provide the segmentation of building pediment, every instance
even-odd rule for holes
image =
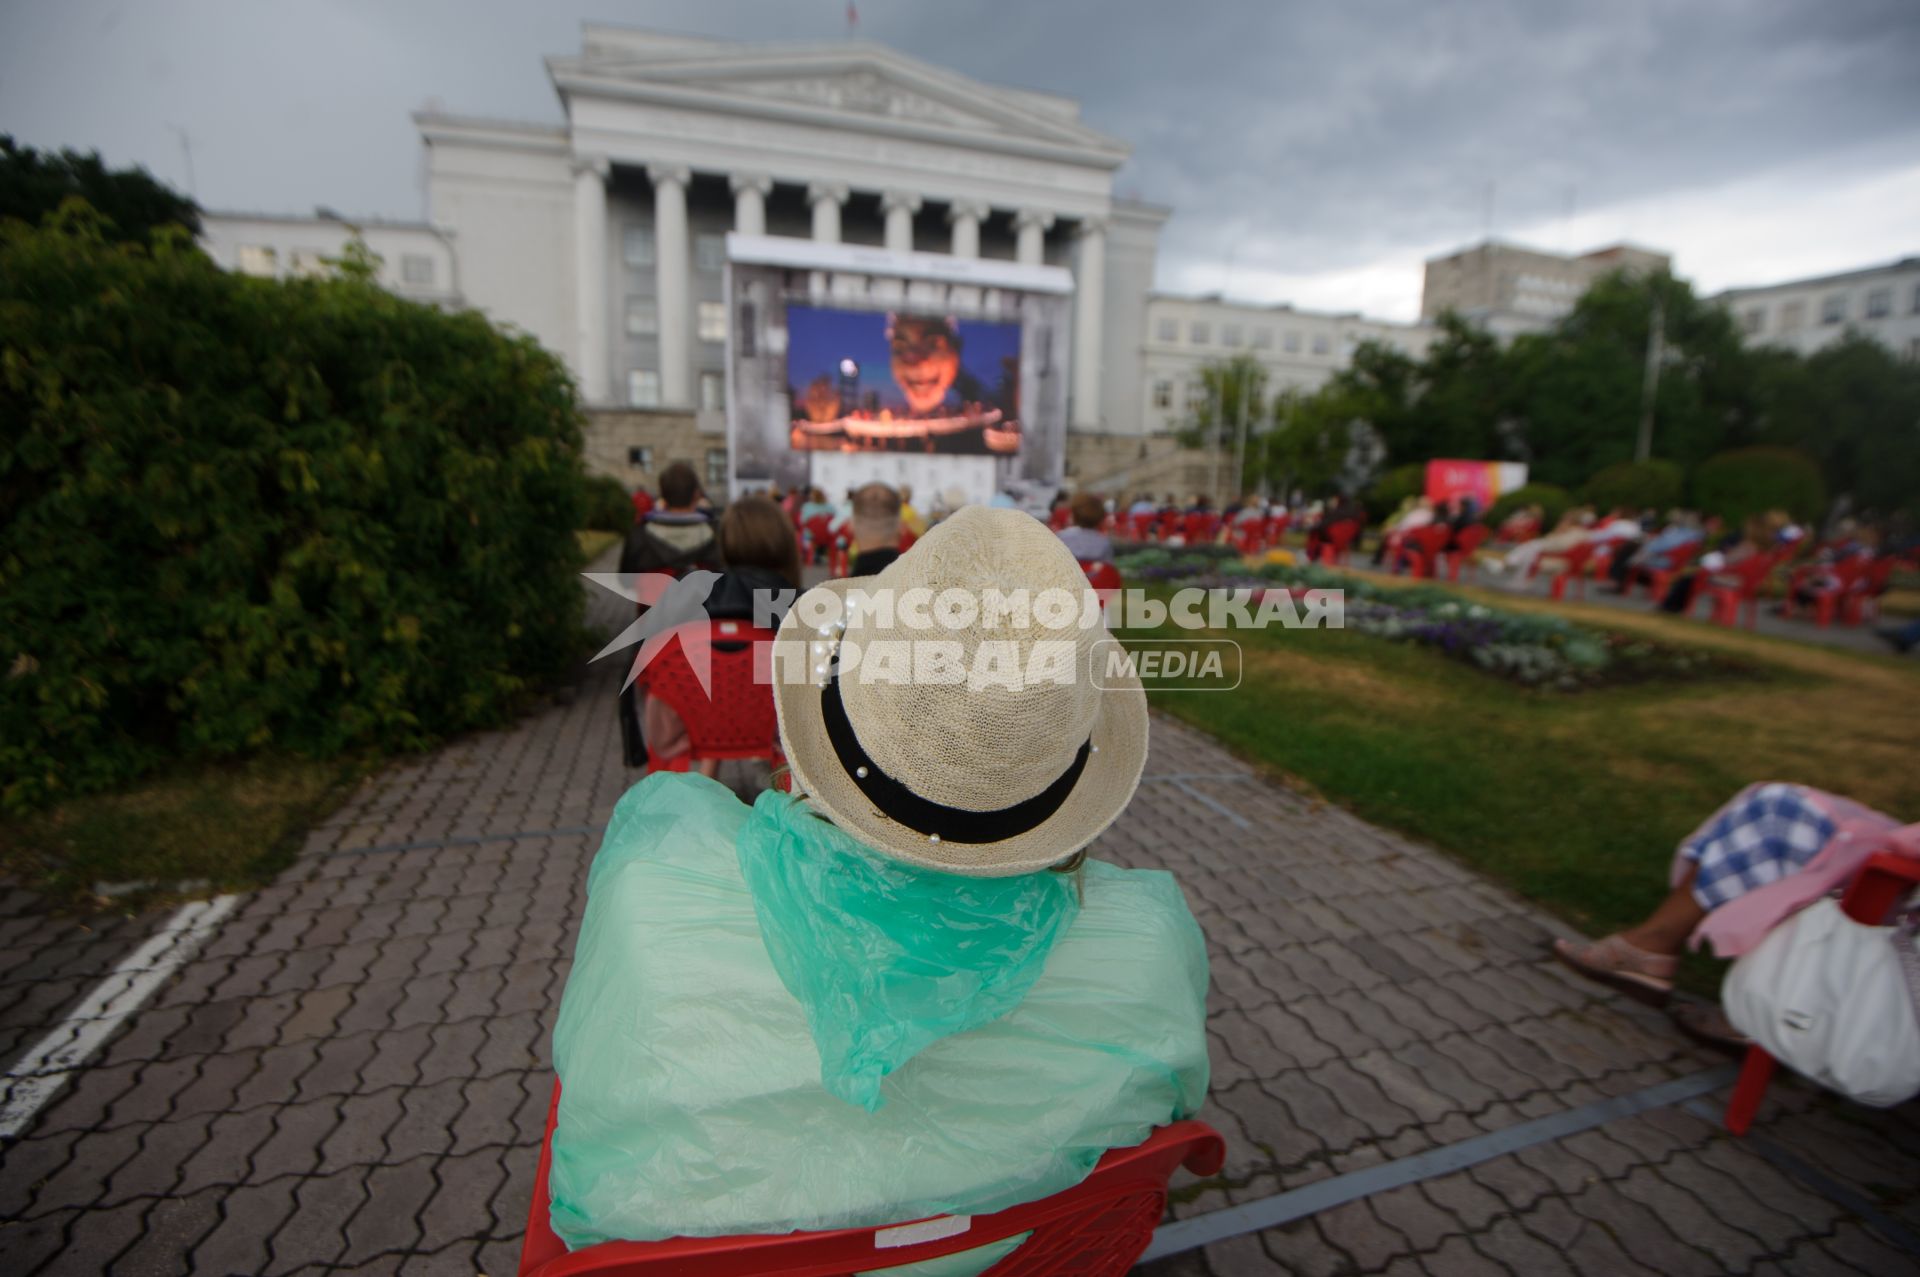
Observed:
[[[1124,145],[1078,122],[1071,104],[1049,96],[991,85],[936,68],[879,46],[714,46],[686,43],[615,45],[590,41],[583,56],[549,59],[549,69],[562,96],[599,95],[661,101],[723,113],[801,118],[838,128],[936,136],[987,147],[1048,151],[1085,163],[1117,168],[1129,151]]]

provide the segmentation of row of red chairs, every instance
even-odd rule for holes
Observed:
[[[1783,615],[1794,616],[1800,593],[1809,593],[1816,623],[1825,628],[1838,616],[1847,625],[1859,625],[1879,615],[1879,599],[1888,590],[1897,560],[1889,555],[1873,559],[1858,554],[1828,565],[1806,563],[1795,569],[1789,579]],[[1696,580],[1681,614],[1690,614],[1696,600],[1708,600],[1707,620],[1729,628],[1739,624],[1744,611],[1746,628],[1755,629],[1762,588],[1776,569],[1794,556],[1796,547],[1789,545],[1749,557]],[[1561,600],[1570,586],[1584,599],[1586,579],[1606,577],[1612,562],[1613,546],[1578,545],[1558,557],[1563,567],[1550,581],[1550,597]],[[1643,585],[1650,602],[1663,600],[1680,574],[1689,571],[1702,546],[1696,542],[1670,553],[1666,567],[1635,566],[1625,580],[1627,594]],[[1834,580],[1816,588],[1809,585],[1814,573],[1831,570]],[[1537,559],[1528,577],[1540,570]]]

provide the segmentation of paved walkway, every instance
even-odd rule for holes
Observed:
[[[549,1089],[548,1041],[599,826],[631,778],[618,758],[609,666],[593,671],[568,703],[387,770],[310,837],[296,865],[249,898],[0,1157],[0,1268],[9,1273],[512,1273]],[[1438,854],[1258,777],[1199,734],[1156,719],[1148,782],[1098,855],[1176,872],[1210,939],[1215,1083],[1206,1117],[1228,1137],[1229,1161],[1218,1181],[1182,1185],[1174,1215],[1189,1218],[1413,1156],[1714,1067],[1658,1016],[1574,980],[1540,957],[1552,923]],[[1862,1220],[1883,1213],[1920,1232],[1920,1125],[1913,1108],[1871,1115],[1779,1084],[1752,1141],[1732,1141],[1706,1116],[1664,1107],[1155,1263],[1165,1273],[1905,1273],[1917,1263]],[[147,917],[93,934],[24,913],[0,921],[0,1020],[10,1061],[158,924]]]

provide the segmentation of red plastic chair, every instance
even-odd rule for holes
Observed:
[[[1335,522],[1327,528],[1320,549],[1320,560],[1323,565],[1331,566],[1348,562],[1352,545],[1361,532],[1361,524],[1356,520],[1347,519]]]
[[[818,514],[805,519],[802,528],[804,545],[809,562],[817,562],[824,557],[832,541],[831,525],[834,517],[829,514]]]
[[[1871,563],[1865,555],[1855,554],[1826,565],[1816,563],[1804,565],[1792,575],[1782,612],[1783,616],[1793,617],[1802,590],[1812,595],[1816,622],[1821,627],[1829,626],[1849,594],[1858,589]],[[1831,571],[1833,578],[1832,584],[1816,589],[1805,583],[1823,571]]]
[[[1675,578],[1687,569],[1700,550],[1703,542],[1695,541],[1678,548],[1668,556],[1669,567],[1661,568],[1638,568],[1635,572],[1648,588],[1648,597],[1656,602],[1665,598]]]
[[[1165,543],[1182,530],[1185,516],[1179,511],[1171,509],[1162,512],[1158,517],[1158,522],[1155,532],[1155,538]]]
[[[1280,544],[1291,523],[1291,514],[1286,512],[1271,514],[1267,517],[1261,534],[1264,548],[1271,548]]]
[[[1581,542],[1557,556],[1563,560],[1563,569],[1550,580],[1550,597],[1558,601],[1564,598],[1568,582],[1572,581],[1578,586],[1578,596],[1584,600],[1587,564],[1594,554],[1595,548],[1591,542]]]
[[[1757,627],[1758,592],[1778,560],[1777,554],[1762,554],[1752,556],[1733,565],[1726,572],[1703,578],[1693,597],[1705,596],[1711,600],[1709,618],[1714,623],[1731,628],[1737,624],[1741,607],[1745,605],[1747,612],[1746,627],[1751,630]],[[1732,577],[1732,581],[1722,581],[1717,578]]]
[[[987,1271],[995,1277],[1120,1277],[1145,1249],[1164,1213],[1168,1178],[1181,1166],[1202,1177],[1217,1174],[1225,1160],[1224,1140],[1212,1128],[1196,1120],[1159,1127],[1143,1144],[1106,1153],[1085,1181],[1053,1196],[984,1216],[943,1217],[901,1225],[768,1235],[673,1239],[655,1242],[606,1242],[571,1253],[551,1230],[548,1186],[552,1139],[561,1089],[555,1080],[518,1271],[519,1277],[647,1277],[760,1277],[833,1277],[955,1254],[1029,1231],[1033,1235]]]
[[[679,716],[687,731],[689,748],[674,757],[653,760],[650,771],[686,772],[694,764],[727,759],[765,758],[777,766],[781,760],[771,672],[773,632],[736,619],[691,621],[668,632],[635,679],[635,689],[664,702]],[[704,654],[709,662],[709,688],[703,691],[694,670],[691,657]]]
[[[1920,860],[1883,852],[1874,854],[1854,877],[1841,898],[1841,910],[1854,921],[1873,926],[1883,925],[1889,913],[1914,885],[1920,885]],[[1727,1130],[1737,1137],[1746,1135],[1778,1063],[1761,1045],[1750,1045],[1724,1118]]]
[[[1888,555],[1874,559],[1856,581],[1854,587],[1843,595],[1840,604],[1840,613],[1843,624],[1858,626],[1869,620],[1878,619],[1880,612],[1880,598],[1890,589],[1892,572],[1898,561],[1896,557]]]
[[[829,575],[835,578],[846,577],[850,571],[850,545],[848,535],[843,532],[829,536],[827,543],[827,563]]]
[[[1099,598],[1103,613],[1107,610],[1113,598],[1123,586],[1123,579],[1119,570],[1112,562],[1103,560],[1079,560],[1080,567]]]
[[[1452,547],[1444,553],[1448,568],[1448,578],[1450,582],[1459,582],[1463,564],[1470,561],[1477,550],[1489,538],[1490,532],[1486,525],[1475,523],[1461,530],[1454,539]]]
[[[1127,516],[1125,524],[1128,538],[1136,542],[1144,542],[1152,537],[1157,516],[1150,513],[1145,514],[1132,514]]]
[[[1405,559],[1410,565],[1411,575],[1416,578],[1430,578],[1434,576],[1438,561],[1445,547],[1452,538],[1452,529],[1442,522],[1416,528],[1402,538],[1399,555],[1393,566],[1397,569],[1399,559]]]
[[[1064,530],[1072,522],[1072,514],[1071,507],[1067,504],[1063,503],[1052,508],[1048,522],[1049,529],[1056,532]]]
[[[1190,545],[1211,543],[1217,534],[1220,523],[1220,517],[1217,513],[1196,511],[1185,515],[1181,525],[1186,543]]]
[[[1496,538],[1497,543],[1516,545],[1538,537],[1541,532],[1541,523],[1538,519],[1528,518],[1512,524],[1503,523]]]

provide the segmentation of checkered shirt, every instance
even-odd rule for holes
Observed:
[[[1786,877],[1804,866],[1834,834],[1835,824],[1809,797],[1804,786],[1773,783],[1747,787],[1680,846],[1682,855],[1697,866],[1692,892],[1698,904],[1710,911],[1752,890]]]

